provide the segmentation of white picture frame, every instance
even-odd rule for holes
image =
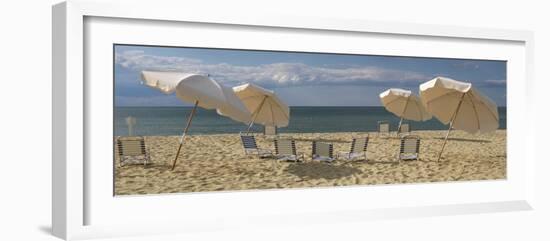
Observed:
[[[122,3],[73,0],[53,6],[53,115],[52,220],[53,234],[64,239],[76,239],[130,235],[202,231],[211,229],[228,228],[253,223],[260,226],[279,225],[292,225],[302,222],[317,223],[459,214],[533,209],[534,198],[534,125],[530,125],[528,116],[533,116],[531,108],[520,108],[526,106],[531,106],[533,53],[533,35],[530,31],[504,30],[383,22],[369,22],[344,19],[329,19],[263,15],[259,16],[210,16],[201,11],[185,8],[184,3],[170,2],[150,2]],[[329,188],[310,190],[288,190],[210,193],[198,195],[191,194],[130,197],[113,201],[130,208],[111,218],[120,221],[111,223],[90,222],[89,217],[98,213],[111,211],[120,204],[113,203],[113,207],[90,208],[93,192],[86,174],[93,164],[85,160],[90,154],[90,145],[84,140],[90,130],[86,129],[88,120],[94,107],[90,105],[87,89],[97,88],[86,83],[86,68],[90,67],[86,59],[86,19],[109,18],[124,21],[152,21],[156,25],[168,23],[220,25],[225,29],[250,27],[256,30],[281,32],[298,30],[303,33],[328,34],[350,33],[382,35],[394,38],[424,38],[443,42],[448,41],[457,44],[470,41],[490,45],[497,43],[510,46],[511,56],[504,59],[518,65],[511,91],[516,98],[508,98],[513,118],[509,124],[508,149],[514,154],[507,157],[519,164],[509,166],[509,179],[498,182],[481,182],[452,184],[446,183],[420,185]],[[422,194],[429,196],[446,189],[453,189],[465,193],[475,189],[474,194],[494,189],[503,190],[491,199],[467,197],[461,200],[451,197],[438,203],[428,201],[392,202],[371,208],[361,208],[361,197],[367,190],[374,195],[382,190],[397,198],[409,189],[414,196]],[[352,201],[346,210],[324,205],[308,205],[301,203],[274,205],[266,204],[270,209],[257,217],[242,211],[241,201],[251,200],[257,203],[268,202],[282,195],[320,200],[334,194],[359,200]],[[156,225],[137,228],[130,223],[120,224],[130,219],[121,215],[141,207],[150,207],[159,203],[171,207],[191,205],[197,212],[180,207],[192,219],[182,219],[178,212],[159,211],[158,217],[154,212],[144,212]],[[200,213],[198,206],[211,204],[221,197],[227,205],[233,205],[234,212],[225,213],[220,209],[218,214]],[[519,128],[521,123],[524,129],[521,135],[514,135],[514,128]],[[261,207],[248,205],[252,213]],[[168,225],[176,220],[180,225]],[[302,206],[301,210],[290,210]],[[291,211],[283,212],[284,207]]]

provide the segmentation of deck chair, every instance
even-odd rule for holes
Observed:
[[[313,141],[312,144],[312,160],[314,161],[329,162],[329,163],[335,160],[333,156],[333,144],[326,143],[317,141]]]
[[[403,134],[405,133],[410,134],[411,129],[410,128],[410,124],[408,123],[402,123],[399,130],[398,129],[398,134]]]
[[[304,155],[302,154],[297,154],[295,141],[290,139],[275,139],[274,142],[275,150],[277,161],[292,161],[296,162],[305,160],[304,159]]]
[[[389,135],[390,133],[390,124],[386,121],[379,121],[378,124],[378,134],[379,136],[383,134]]]
[[[369,140],[369,136],[362,138],[353,138],[349,152],[341,152],[337,154],[337,158],[340,159],[353,160],[359,158],[364,158],[364,160],[367,160],[367,148]]]
[[[135,164],[135,160],[141,160],[137,158],[140,157],[145,167],[150,161],[150,156],[147,150],[144,137],[120,137],[116,139],[117,147],[119,158],[119,164],[121,168],[125,164],[123,163],[133,161]]]
[[[267,136],[276,136],[278,133],[277,127],[275,126],[264,126],[264,135]]]
[[[248,155],[256,155],[262,158],[274,156],[271,150],[258,148],[255,137],[252,135],[240,135],[241,140],[245,154]]]
[[[419,160],[419,158],[420,138],[418,136],[414,135],[406,135],[401,138],[400,150],[399,155],[399,160]]]

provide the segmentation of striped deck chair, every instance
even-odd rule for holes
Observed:
[[[341,152],[337,154],[337,158],[340,159],[353,160],[359,158],[364,158],[364,160],[367,160],[367,150],[369,139],[368,135],[367,137],[361,138],[353,138],[349,152]]]
[[[383,134],[389,135],[390,133],[390,124],[386,121],[379,121],[378,124],[378,134],[379,136]]]
[[[274,141],[276,157],[278,158],[278,161],[292,161],[296,162],[305,160],[304,159],[304,155],[302,154],[297,154],[295,141],[290,139],[275,139]]]
[[[271,150],[258,148],[255,137],[252,135],[240,135],[241,140],[245,154],[248,155],[256,155],[262,158],[274,156]]]
[[[399,131],[398,129],[398,134],[402,134],[405,133],[410,134],[411,128],[410,129],[410,124],[408,123],[405,123],[401,124]]]
[[[116,139],[118,155],[119,155],[119,164],[121,167],[125,164],[123,163],[132,161],[134,164],[138,159],[138,163],[142,161],[145,167],[150,161],[150,156],[147,150],[144,137],[120,137]],[[141,157],[141,159],[138,158]]]
[[[418,136],[414,135],[406,135],[401,138],[400,150],[399,155],[399,160],[417,160],[419,159],[420,139]]]
[[[315,161],[329,162],[329,163],[335,160],[333,156],[333,144],[326,143],[317,141],[313,141],[312,144],[312,160]]]
[[[274,136],[278,135],[278,131],[276,126],[264,126],[264,135],[269,136]]]

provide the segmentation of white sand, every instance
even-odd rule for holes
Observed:
[[[441,161],[437,163],[437,155],[441,147],[445,131],[416,131],[412,133],[421,137],[420,161],[397,161],[400,140],[396,137],[382,138],[371,132],[368,150],[368,161],[358,161],[348,162],[341,160],[331,165],[311,161],[311,140],[318,139],[328,140],[334,144],[336,153],[349,150],[352,136],[363,136],[367,133],[281,134],[282,138],[291,137],[297,140],[297,151],[306,154],[306,161],[302,163],[279,162],[274,167],[272,159],[263,159],[253,156],[245,156],[238,135],[231,134],[217,135],[195,135],[187,138],[175,170],[170,172],[170,165],[175,155],[179,136],[147,136],[146,143],[153,163],[147,167],[136,165],[118,166],[118,156],[115,171],[115,191],[116,195],[131,194],[146,194],[230,190],[335,186],[431,182],[501,179],[506,178],[506,130],[499,130],[493,133],[482,135],[472,135],[459,131],[453,131]],[[257,139],[260,148],[273,149],[273,142],[258,134]]]

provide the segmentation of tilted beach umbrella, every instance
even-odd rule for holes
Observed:
[[[392,88],[382,92],[379,96],[381,101],[386,110],[392,113],[401,118],[399,124],[398,130],[400,129],[403,119],[411,120],[416,121],[425,121],[431,119],[432,115],[428,113],[424,105],[418,96],[414,95],[410,90],[406,90],[394,88]]]
[[[485,133],[496,130],[499,125],[499,119],[498,110],[496,104],[473,87],[471,83],[463,82],[443,77],[437,77],[420,85],[420,97],[429,112],[444,124],[449,124],[449,128],[437,161],[439,161],[452,128],[465,131],[472,134],[479,133]]]
[[[250,119],[250,114],[246,108],[235,94],[231,88],[223,86],[207,76],[175,72],[164,72],[142,71],[141,76],[142,76],[143,84],[157,89],[166,94],[170,94],[175,92],[177,97],[185,102],[194,103],[194,106],[188,118],[186,126],[180,139],[180,143],[174,160],[172,164],[172,170],[174,169],[186,135],[196,111],[197,106],[207,109],[216,109],[218,114],[225,116],[240,122],[248,122]]]
[[[253,124],[255,123],[267,126],[285,127],[289,125],[290,111],[288,105],[278,98],[274,91],[266,89],[256,85],[248,83],[239,86],[233,87],[233,90],[239,99],[240,99],[251,114],[251,119],[248,123],[247,133],[249,132]]]

